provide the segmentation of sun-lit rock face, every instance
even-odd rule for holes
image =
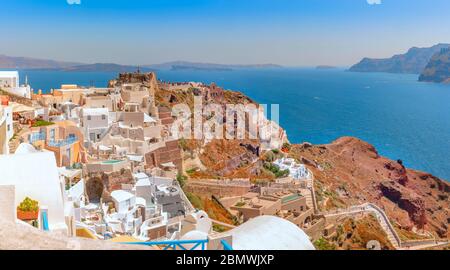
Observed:
[[[373,146],[359,139],[351,137],[343,137],[329,144],[323,145],[293,145],[289,155],[299,160],[305,159],[315,161],[307,165],[308,169],[312,170],[315,176],[316,190],[319,200],[318,205],[321,210],[327,211],[368,202],[374,203],[383,209],[389,217],[405,229],[410,231],[414,228],[424,228],[429,231],[434,232],[441,237],[446,237],[449,232],[448,219],[450,204],[449,198],[450,186],[447,182],[430,174],[406,168],[401,160],[394,161],[379,155]]]

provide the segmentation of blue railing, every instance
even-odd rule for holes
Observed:
[[[60,147],[70,145],[75,143],[79,140],[78,139],[77,137],[68,137],[67,139],[55,141],[50,141],[46,144],[51,147]]]
[[[163,250],[195,250],[201,246],[201,250],[205,250],[207,249],[207,245],[209,241],[210,240],[206,239],[204,240],[183,240],[167,241],[145,242],[126,242],[121,244],[125,244],[135,245],[156,246],[163,246]],[[220,241],[225,251],[226,250],[233,250],[231,246],[229,245],[227,241],[223,240]]]
[[[30,134],[29,140],[31,144],[36,143],[34,142],[46,140],[46,134],[44,133],[32,133],[34,134]]]
[[[223,245],[224,250],[231,251],[229,250],[233,250],[233,248],[231,246],[226,240],[222,239],[221,241],[222,247]]]
[[[45,231],[49,231],[49,227],[48,222],[47,212],[42,212],[41,216],[42,218],[42,229]]]
[[[184,240],[168,241],[146,242],[136,242],[122,243],[125,244],[143,245],[148,246],[164,246],[163,250],[170,250],[168,249],[177,250],[195,250],[200,246],[201,246],[201,250],[206,250],[206,245],[208,242],[207,238],[206,240]],[[192,245],[191,247],[187,247],[184,245]]]

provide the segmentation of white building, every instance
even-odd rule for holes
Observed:
[[[67,233],[67,227],[65,222],[64,207],[65,202],[63,197],[64,191],[64,185],[59,175],[54,153],[52,152],[38,152],[30,144],[21,144],[14,155],[0,155],[0,170],[1,174],[0,181],[0,185],[7,185],[15,187],[15,208],[27,197],[39,202],[40,208],[44,207],[48,209],[48,220],[50,230],[61,230]]]
[[[138,173],[133,175],[136,181],[135,190],[135,192],[136,196],[145,199],[146,203],[146,206],[150,206],[152,203],[152,198],[155,191],[155,185],[154,185],[150,182],[150,178],[147,174],[143,173]]]
[[[107,108],[83,108],[81,111],[81,116],[83,129],[86,137],[89,141],[94,142],[98,142],[103,134],[107,131],[110,125],[109,120],[109,112]]]
[[[280,168],[280,170],[289,170],[289,176],[297,180],[305,180],[311,178],[311,174],[304,164],[295,163],[297,162],[294,159],[290,158],[282,158],[275,161],[274,164]]]
[[[13,107],[9,106],[0,105],[0,155],[3,154],[9,154],[9,147],[8,143],[13,136],[14,136],[13,119],[13,113],[12,108]]]
[[[18,71],[0,71],[0,88],[11,88],[18,87],[20,86],[19,79],[19,75]]]
[[[135,206],[136,202],[136,196],[126,191],[122,190],[118,190],[111,192],[111,196],[114,203],[115,207],[117,213],[126,213]]]
[[[19,72],[17,71],[0,71],[0,88],[5,91],[15,95],[31,99],[31,89],[29,85],[20,86],[20,81]]]
[[[234,250],[315,250],[315,249],[308,236],[306,233],[293,223],[281,218],[273,216],[261,216],[251,219],[247,222],[229,231],[222,234],[222,236],[232,236],[232,246]]]

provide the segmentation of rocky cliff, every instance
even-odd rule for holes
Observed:
[[[444,83],[450,83],[450,47],[443,49],[432,57],[428,64],[422,72],[419,78],[419,81],[429,82]]]
[[[438,44],[428,48],[420,48],[414,47],[409,49],[407,53],[403,54],[396,55],[390,58],[383,59],[379,59],[365,58],[355,65],[350,68],[349,71],[356,72],[378,72],[399,73],[403,73],[420,74],[424,69],[427,65],[432,57],[442,49],[450,47],[450,44]]]
[[[445,181],[426,173],[406,168],[403,165],[401,160],[393,161],[379,155],[373,146],[356,138],[344,137],[326,145],[315,145],[305,144],[293,146],[290,153],[291,156],[300,160],[310,160],[308,167],[314,172],[316,179],[316,189],[321,210],[329,210],[369,202],[375,203],[384,209],[389,217],[403,229],[408,230],[424,228],[435,233],[440,237],[450,237],[449,231],[450,213],[450,185]]]

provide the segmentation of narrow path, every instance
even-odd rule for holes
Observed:
[[[222,222],[217,220],[211,219],[212,223],[223,226],[229,228],[236,228],[236,226],[226,223]]]
[[[325,212],[321,213],[326,217],[347,216],[354,215],[360,213],[371,213],[375,215],[381,226],[387,235],[388,239],[391,243],[396,249],[419,249],[430,248],[444,245],[450,243],[449,241],[438,241],[434,239],[428,239],[413,241],[402,241],[394,228],[385,212],[380,208],[374,204],[370,203],[366,203],[361,205],[351,207],[347,209],[343,209],[332,212]]]

